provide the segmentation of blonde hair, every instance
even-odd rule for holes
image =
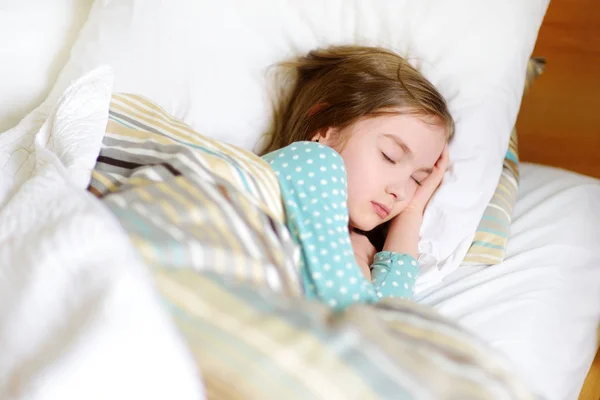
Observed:
[[[271,131],[267,134],[261,155],[284,147],[294,142],[308,140],[317,133],[322,132],[328,128],[343,128],[349,126],[361,118],[386,114],[410,113],[422,117],[428,117],[436,124],[440,124],[445,127],[448,141],[452,138],[454,131],[454,120],[450,114],[445,100],[435,87],[418,71],[399,55],[382,48],[358,46],[334,46],[329,48],[313,50],[306,55],[295,60],[279,64],[293,81],[287,96],[280,96],[274,108],[274,119]],[[343,142],[348,138],[336,138]]]

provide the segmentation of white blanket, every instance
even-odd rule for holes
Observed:
[[[14,128],[0,135],[0,399],[17,399],[197,399],[203,397],[199,376],[189,355],[154,293],[147,272],[115,219],[95,198],[85,191],[99,151],[107,120],[113,76],[109,69],[98,69],[77,80],[57,99],[49,99]]]

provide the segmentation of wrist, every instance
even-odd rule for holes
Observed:
[[[420,216],[418,217],[423,218],[424,213],[425,209],[420,207],[410,204],[398,215],[405,215],[415,217]]]
[[[408,254],[418,260],[418,249],[419,235],[423,217],[421,213],[413,209],[405,210],[402,213],[395,217],[390,226],[390,228],[384,244],[383,250],[386,251]]]
[[[398,216],[396,216],[392,222],[392,226],[390,226],[390,231],[397,231],[395,230],[404,231],[407,229],[415,229],[419,230],[423,220],[423,213],[417,209],[412,208],[403,210]],[[395,226],[399,226],[399,229],[396,229]]]

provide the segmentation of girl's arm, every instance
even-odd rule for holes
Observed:
[[[275,171],[279,180],[286,212],[287,225],[295,240],[301,246],[302,275],[306,296],[310,298],[316,298],[336,309],[343,309],[354,303],[373,303],[379,300],[372,282],[364,276],[360,265],[355,258],[348,227],[347,188],[345,167],[341,156],[331,148],[314,142],[298,142],[263,157]]]
[[[410,209],[404,211],[400,214],[391,222],[389,231],[383,249],[385,251],[408,254],[417,260],[419,255],[418,252],[419,234],[423,216],[421,212]]]
[[[412,297],[414,285],[419,272],[419,268],[416,260],[413,256],[399,252],[389,251],[383,251],[376,254],[376,250],[365,235],[352,231],[350,234],[355,256],[358,264],[360,265],[364,275],[372,282],[377,297],[397,297],[408,298]]]
[[[365,278],[370,281],[372,279],[371,272],[371,265],[373,262],[376,250],[369,240],[366,235],[350,230],[350,237],[353,250],[356,260]]]

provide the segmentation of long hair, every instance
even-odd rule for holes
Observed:
[[[343,129],[363,118],[386,114],[410,114],[425,118],[430,122],[445,127],[448,142],[454,134],[455,125],[444,98],[432,84],[403,58],[391,51],[376,47],[352,46],[335,46],[322,49],[317,49],[298,59],[278,64],[276,88],[279,89],[274,104],[274,115],[272,129],[264,137],[261,155],[280,149],[294,142],[309,140],[316,134],[331,128]],[[388,229],[388,224],[383,224],[366,234],[373,245],[380,251],[383,247]],[[334,139],[338,148],[342,148],[349,138],[338,137]]]
[[[374,47],[354,46],[334,46],[323,49],[317,49],[298,59],[278,64],[281,79],[287,79],[291,87],[287,96],[280,93],[274,105],[274,117],[272,129],[266,134],[260,154],[264,154],[284,147],[294,142],[308,140],[317,133],[331,127],[342,129],[365,117],[394,113],[413,114],[425,117],[445,127],[448,139],[452,138],[454,131],[454,121],[448,110],[445,99],[431,83],[402,57],[386,49]],[[342,141],[348,138],[337,138]]]

